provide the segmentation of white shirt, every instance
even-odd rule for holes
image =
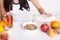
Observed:
[[[14,21],[23,22],[31,22],[32,20],[32,14],[26,10],[24,8],[24,11],[20,10],[19,11],[20,5],[20,4],[15,5],[17,4],[12,4],[13,6],[12,14],[14,18]]]

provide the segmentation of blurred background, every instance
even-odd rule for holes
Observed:
[[[40,4],[45,10],[47,12],[52,13],[60,22],[60,0],[38,0]],[[35,14],[39,14],[39,13],[30,1],[29,2],[31,10],[31,13]]]

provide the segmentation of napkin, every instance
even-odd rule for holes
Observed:
[[[49,22],[56,21],[56,17],[53,15],[49,17],[46,16],[46,15],[40,14],[42,15],[36,16],[34,17],[34,21],[43,22]]]

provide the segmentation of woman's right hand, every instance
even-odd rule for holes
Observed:
[[[50,13],[44,13],[47,17],[51,17],[53,15]]]

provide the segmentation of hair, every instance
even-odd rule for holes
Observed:
[[[23,11],[23,7],[24,8],[29,11],[30,11],[30,8],[28,3],[27,0],[19,0],[20,8],[19,9]],[[12,10],[12,6],[13,0],[4,0],[4,7],[6,11],[7,12],[11,10]]]

